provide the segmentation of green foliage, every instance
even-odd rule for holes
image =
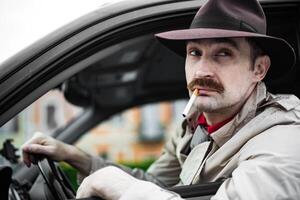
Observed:
[[[79,186],[77,182],[77,175],[78,171],[74,168],[68,164],[64,162],[60,162],[59,165],[59,166],[68,177],[74,190],[77,191],[77,190]]]
[[[138,168],[143,170],[146,171],[149,167],[155,160],[155,158],[150,158],[146,159],[142,161],[139,162],[127,161],[120,162],[119,164],[132,168]]]

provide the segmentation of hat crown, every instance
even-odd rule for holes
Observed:
[[[190,28],[213,28],[231,30],[251,32],[255,33],[266,34],[267,27],[266,23],[266,19],[262,8],[257,0],[209,0],[201,7],[195,16],[191,25]]]

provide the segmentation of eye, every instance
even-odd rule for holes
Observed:
[[[228,50],[220,50],[222,51],[218,51],[215,55],[215,56],[222,57],[228,57],[232,55],[232,53]]]
[[[189,55],[194,56],[201,56],[201,52],[197,50],[190,50],[188,53]]]

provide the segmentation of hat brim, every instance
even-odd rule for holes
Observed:
[[[271,60],[271,66],[267,75],[266,79],[264,80],[268,82],[282,78],[282,77],[292,69],[295,64],[296,60],[294,49],[283,39],[256,33],[247,32],[230,30],[219,29],[204,28],[200,28],[196,29],[187,29],[171,31],[156,34],[156,36],[160,42],[168,48],[181,56],[186,56],[186,42],[190,40],[204,39],[223,38],[232,38],[245,37],[254,38],[258,44],[269,56]]]

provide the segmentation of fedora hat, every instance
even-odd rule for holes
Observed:
[[[280,78],[293,67],[296,61],[295,53],[290,44],[283,39],[267,35],[267,28],[265,15],[260,4],[257,0],[209,0],[199,9],[192,22],[189,29],[176,30],[160,33],[155,35],[162,44],[176,53],[182,56],[186,56],[186,41],[191,40],[203,39],[222,38],[243,37],[252,38],[265,53],[270,56],[271,62],[271,66],[266,79],[269,81]]]

